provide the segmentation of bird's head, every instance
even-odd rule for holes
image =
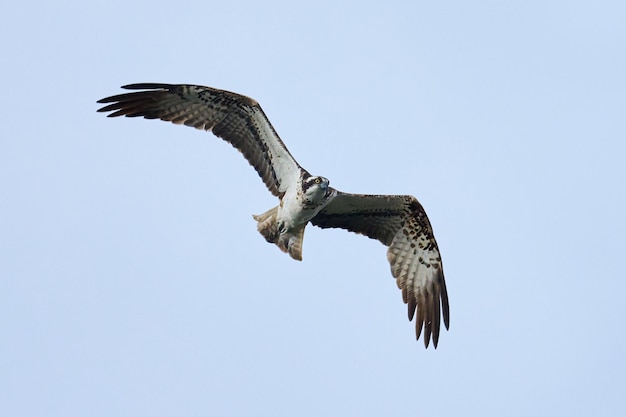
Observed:
[[[329,180],[324,177],[318,176],[310,176],[302,180],[302,192],[303,192],[305,201],[309,204],[316,205],[322,201],[327,194],[329,187]]]

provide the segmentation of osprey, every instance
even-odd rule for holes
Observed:
[[[251,98],[231,92],[203,86],[143,83],[123,86],[124,90],[141,90],[100,99],[97,103],[111,103],[99,109],[98,112],[111,112],[108,117],[126,116],[167,121],[209,131],[228,142],[241,152],[258,173],[271,193],[279,199],[279,204],[262,214],[252,216],[257,222],[257,229],[268,242],[275,244],[295,260],[302,260],[302,244],[305,227],[309,223],[322,228],[342,228],[378,240],[388,247],[387,255],[393,277],[401,290],[404,303],[408,305],[408,317],[411,321],[416,314],[416,339],[424,332],[424,343],[427,348],[431,339],[436,349],[438,343],[441,313],[446,328],[449,328],[449,305],[441,258],[431,225],[423,208],[415,197],[408,195],[368,195],[344,193],[329,186],[329,179],[312,175],[293,158],[257,102]]]

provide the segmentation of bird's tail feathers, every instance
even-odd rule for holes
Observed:
[[[275,207],[262,214],[258,215],[253,215],[254,220],[258,221],[257,229],[269,243],[276,243],[277,240],[280,234],[276,220],[277,216],[278,207]]]
[[[258,221],[257,229],[263,236],[267,242],[276,244],[282,251],[288,253],[293,259],[302,261],[302,247],[305,225],[299,228],[281,234],[278,227],[277,218],[277,213],[278,207],[275,207],[259,215],[253,215],[254,220]]]

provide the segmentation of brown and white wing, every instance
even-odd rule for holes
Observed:
[[[158,119],[213,132],[217,136],[225,140],[238,149],[256,170],[272,194],[281,197],[290,183],[299,179],[300,168],[279,137],[258,103],[249,97],[226,91],[202,86],[143,83],[123,86],[122,88],[139,91],[117,95],[101,99],[97,103],[111,103],[99,109],[98,112],[112,112],[109,117],[125,116],[130,117],[143,117],[147,119]]]
[[[427,348],[431,338],[436,349],[440,328],[440,318],[442,314],[445,327],[449,328],[449,304],[440,254],[430,223],[422,206],[414,196],[369,195],[349,194],[337,191],[336,197],[312,219],[311,223],[322,228],[341,228],[379,240],[388,247],[387,257],[391,267],[391,272],[402,292],[403,300],[408,306],[408,316],[411,321],[416,314],[416,337],[418,340],[424,328],[424,343]]]

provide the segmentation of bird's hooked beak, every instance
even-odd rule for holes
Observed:
[[[332,192],[332,188],[329,185],[329,180],[326,179],[320,184],[322,189],[325,191],[324,198],[328,198]]]

